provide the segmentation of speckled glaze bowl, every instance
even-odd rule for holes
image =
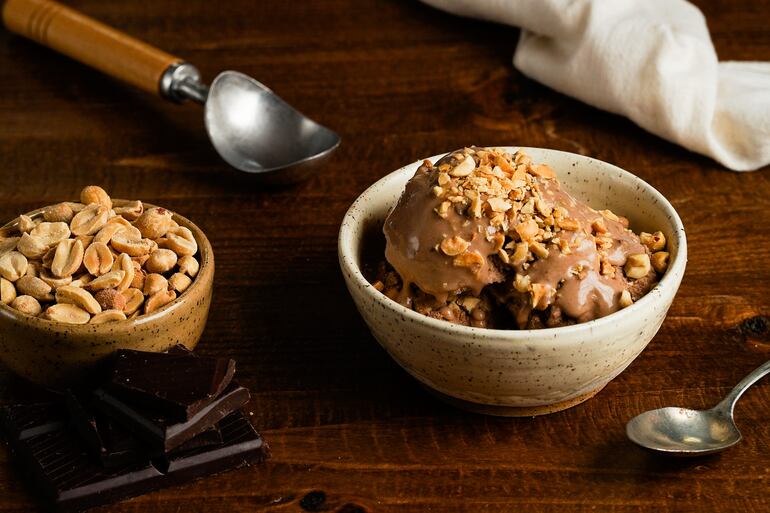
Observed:
[[[687,255],[684,227],[674,208],[658,191],[634,175],[610,164],[580,155],[538,148],[522,148],[537,162],[547,163],[554,169],[566,190],[598,209],[608,208],[629,218],[631,226],[636,232],[661,230],[668,239],[671,258],[667,273],[650,292],[630,307],[600,319],[572,326],[535,330],[500,330],[465,327],[426,317],[402,306],[374,289],[360,271],[365,260],[375,264],[384,245],[382,231],[383,221],[421,162],[415,162],[386,176],[367,189],[351,206],[342,223],[338,240],[339,262],[348,288],[359,311],[376,339],[403,368],[439,397],[463,408],[485,414],[512,416],[532,416],[563,410],[591,398],[619,374],[639,355],[659,329],[677,291],[685,270]],[[506,147],[513,153],[517,147]],[[434,163],[440,156],[430,158]]]
[[[0,304],[0,361],[17,374],[35,383],[52,388],[65,387],[85,381],[99,362],[119,349],[129,349],[160,352],[180,343],[191,349],[195,348],[205,326],[211,301],[214,272],[214,256],[210,243],[202,231],[188,219],[174,213],[173,219],[179,224],[191,230],[198,244],[199,272],[188,289],[171,303],[149,314],[126,320],[100,324],[77,325],[54,322],[23,314],[5,305]],[[115,205],[122,205],[126,200],[112,200]],[[27,214],[35,216],[42,208]],[[151,204],[145,203],[145,208],[153,208]]]

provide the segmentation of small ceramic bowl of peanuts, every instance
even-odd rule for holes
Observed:
[[[213,251],[204,233],[189,220],[164,208],[134,200],[114,200],[100,186],[88,186],[81,191],[79,201],[57,203],[22,215],[0,228],[0,361],[19,375],[38,384],[55,387],[66,386],[82,381],[95,365],[118,349],[164,351],[178,343],[193,349],[202,334],[210,307],[214,269]]]

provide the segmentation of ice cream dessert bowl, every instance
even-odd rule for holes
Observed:
[[[592,397],[632,362],[657,332],[681,282],[686,262],[686,241],[681,221],[669,202],[651,186],[630,173],[595,159],[553,150],[505,148],[497,150],[469,148],[406,166],[376,182],[357,199],[346,215],[339,234],[339,260],[348,289],[373,335],[400,365],[434,393],[469,410],[498,415],[535,415],[562,410]],[[382,281],[368,270],[385,254],[391,267]],[[385,227],[388,243],[384,243],[383,222],[398,202]],[[479,190],[468,190],[471,180],[485,185]]]

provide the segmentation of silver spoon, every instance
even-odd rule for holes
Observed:
[[[271,182],[292,182],[307,177],[341,142],[337,134],[303,115],[258,81],[236,71],[226,71],[219,74],[209,88],[202,82],[197,68],[176,57],[120,32],[59,3],[49,0],[7,0],[3,7],[3,22],[9,30],[49,47],[112,76],[173,101],[193,100],[204,105],[206,129],[214,148],[225,161],[237,169],[254,174]]]
[[[743,393],[760,379],[770,373],[770,360],[749,374],[718,404],[710,410],[694,410],[677,407],[668,407],[647,411],[630,420],[626,427],[627,436],[634,442],[643,447],[674,456],[695,456],[712,454],[726,449],[738,443],[742,437],[735,423],[733,414],[735,405]]]

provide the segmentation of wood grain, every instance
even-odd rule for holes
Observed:
[[[694,460],[663,460],[634,447],[624,436],[624,422],[645,409],[669,405],[709,408],[746,373],[770,357],[770,242],[770,176],[767,170],[738,174],[647,133],[626,120],[579,103],[529,80],[511,68],[511,56],[518,34],[516,29],[451,17],[416,2],[372,0],[182,2],[178,0],[148,2],[71,0],[71,6],[198,65],[209,80],[222,69],[238,69],[264,82],[305,113],[340,132],[344,143],[321,174],[292,188],[266,188],[230,171],[210,148],[202,128],[202,113],[196,105],[175,106],[134,90],[14,35],[0,33],[0,220],[48,203],[74,197],[82,186],[97,182],[118,197],[140,198],[175,209],[201,226],[211,238],[218,264],[213,307],[200,352],[238,358],[240,379],[254,391],[253,418],[273,447],[272,462],[130,500],[103,511],[362,512],[681,512],[770,511],[770,383],[760,383],[740,401],[736,414],[745,441],[721,456]],[[502,419],[465,414],[435,401],[380,349],[355,311],[337,268],[336,235],[343,213],[359,193],[384,174],[418,158],[470,144],[542,146],[590,155],[626,168],[650,182],[672,201],[687,228],[690,259],[681,289],[659,334],[628,369],[590,402],[565,412],[535,419]],[[770,34],[765,23],[770,1],[699,0],[723,59],[770,60]],[[0,511],[21,512],[33,507],[28,494],[0,448]],[[32,392],[7,374],[0,373],[0,400],[6,402]]]

